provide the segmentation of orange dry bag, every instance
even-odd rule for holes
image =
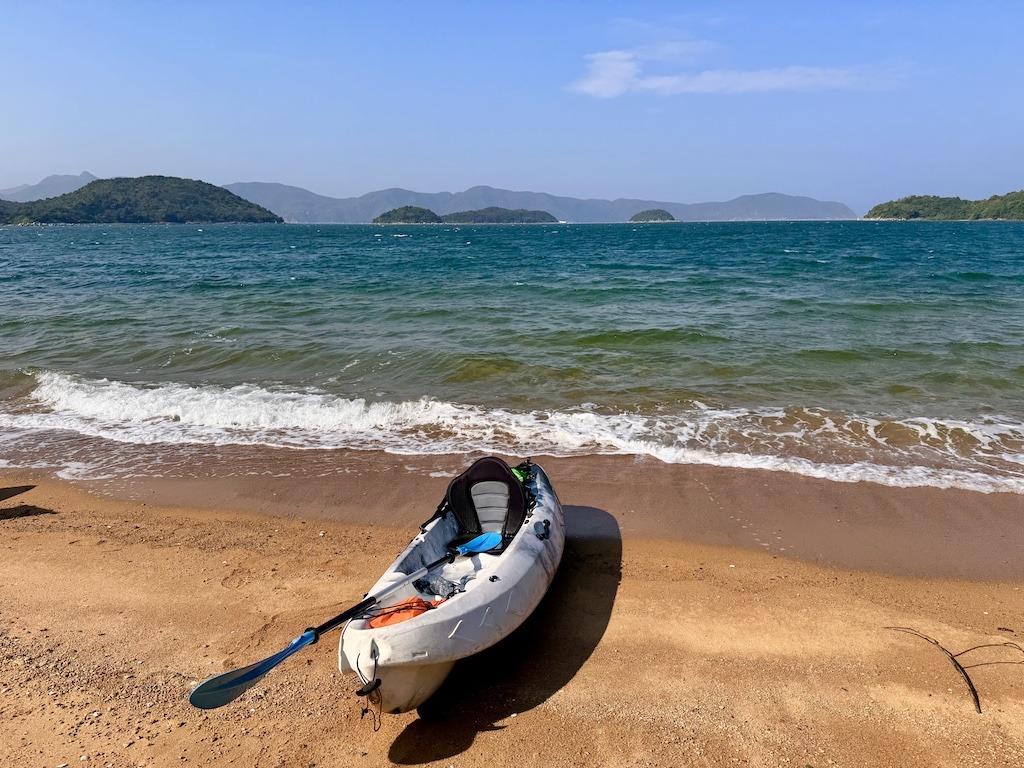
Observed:
[[[400,623],[418,616],[442,603],[444,599],[431,602],[426,601],[418,597],[412,597],[382,609],[369,621],[369,627],[374,628]]]

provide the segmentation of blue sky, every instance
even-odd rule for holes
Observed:
[[[38,181],[49,174],[88,171],[102,177],[165,173],[223,184],[239,181],[282,182],[340,198],[396,186],[422,191],[458,191],[477,184],[574,196],[700,202],[771,190],[845,202],[861,214],[874,203],[910,194],[941,194],[976,199],[1024,187],[1024,2],[440,2],[64,2],[4,0],[0,52],[6,78],[0,97],[0,189]]]

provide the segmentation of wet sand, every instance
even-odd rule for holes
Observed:
[[[542,460],[565,506],[569,538],[563,562],[550,594],[523,628],[499,646],[459,665],[443,690],[419,712],[381,718],[378,731],[352,694],[358,683],[335,667],[336,636],[290,659],[232,705],[204,714],[185,701],[196,681],[272,654],[301,631],[357,601],[432,510],[465,457],[392,457],[356,453],[344,457],[344,471],[326,477],[265,475],[69,485],[49,477],[0,472],[0,751],[12,766],[257,765],[262,766],[503,765],[1016,766],[1024,764],[1024,639],[1024,496],[834,483],[766,472],[679,466],[622,458]],[[979,715],[968,687],[942,648],[959,655],[979,695]]]

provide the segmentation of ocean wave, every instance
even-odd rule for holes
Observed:
[[[380,450],[396,454],[440,454],[479,451],[538,456],[627,455],[651,457],[667,463],[765,469],[843,482],[867,481],[898,487],[924,486],[1024,493],[1024,423],[996,417],[981,421],[915,418],[897,419],[830,412],[812,408],[762,409],[716,409],[696,401],[679,412],[615,412],[587,405],[569,410],[516,410],[446,402],[425,397],[403,402],[372,402],[314,390],[298,391],[251,385],[229,387],[131,383],[38,370],[32,391],[0,412],[0,431],[24,435],[56,431],[134,445],[256,445],[280,448]]]

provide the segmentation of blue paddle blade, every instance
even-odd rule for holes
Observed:
[[[261,661],[243,668],[211,677],[196,687],[189,696],[189,702],[194,706],[201,709],[215,709],[234,700],[257,682],[272,669],[296,652],[316,641],[316,634],[312,631],[306,631],[294,640],[283,650]]]
[[[201,709],[215,709],[233,701],[257,682],[272,669],[303,648],[317,641],[319,635],[338,626],[376,603],[381,596],[397,588],[400,583],[391,586],[377,595],[372,595],[320,626],[306,631],[294,640],[283,650],[261,661],[242,668],[211,677],[196,687],[189,696],[190,704]],[[455,553],[462,556],[490,551],[502,545],[502,536],[499,532],[482,533],[470,541],[454,548]],[[441,565],[447,561],[446,556],[420,570],[428,570]],[[416,574],[407,577],[407,581],[414,580]]]
[[[463,555],[486,552],[496,548],[502,543],[502,535],[497,532],[483,533],[465,544],[454,547],[457,553]]]

